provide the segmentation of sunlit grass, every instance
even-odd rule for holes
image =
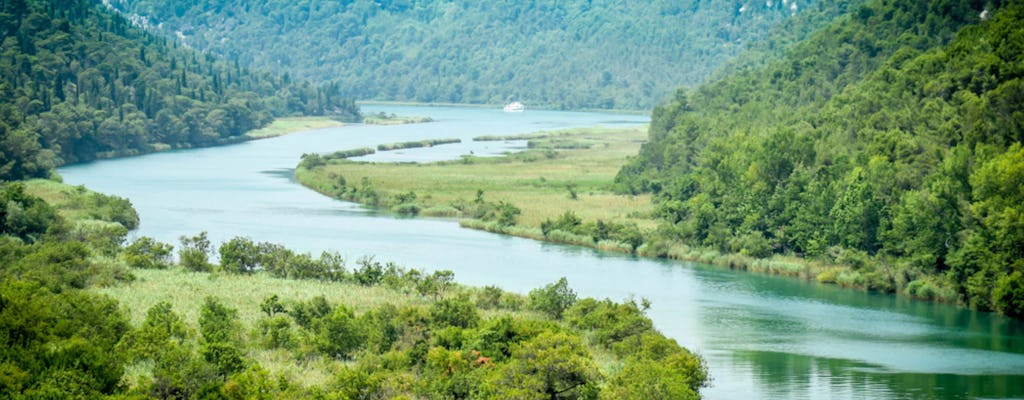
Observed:
[[[26,193],[40,198],[53,207],[65,220],[84,223],[107,223],[97,220],[94,215],[96,208],[87,200],[94,192],[81,185],[75,186],[52,180],[42,179],[33,179],[23,181]]]
[[[567,211],[572,211],[585,220],[632,221],[644,227],[654,227],[655,221],[649,217],[653,208],[649,195],[633,196],[612,193],[611,188],[614,178],[629,156],[635,154],[646,137],[646,128],[621,128],[617,129],[580,129],[548,135],[537,141],[538,150],[530,157],[473,158],[465,161],[422,164],[366,163],[339,163],[299,175],[299,179],[308,186],[323,187],[332,174],[343,176],[350,184],[357,184],[364,177],[368,178],[376,190],[390,194],[413,192],[417,193],[417,202],[428,208],[475,200],[478,191],[483,191],[484,200],[490,202],[507,201],[522,210],[517,223],[537,228],[545,219],[553,219]],[[589,144],[588,149],[544,149],[546,141],[571,141]],[[536,134],[523,136],[537,138]],[[577,193],[574,200],[570,192]]]
[[[306,116],[308,117],[288,117],[276,118],[267,126],[263,128],[247,132],[245,136],[255,139],[259,139],[273,137],[296,132],[340,126],[345,124],[340,121],[326,117]]]
[[[134,325],[140,324],[144,320],[146,311],[158,302],[167,301],[174,305],[174,310],[188,323],[194,325],[199,316],[199,311],[206,297],[215,297],[225,305],[238,310],[242,323],[248,332],[262,316],[260,305],[263,300],[275,294],[285,303],[309,300],[317,296],[323,296],[333,304],[344,304],[360,313],[385,304],[404,305],[427,305],[429,301],[414,293],[404,293],[379,286],[367,287],[352,284],[311,280],[299,280],[277,279],[264,274],[244,275],[234,275],[219,273],[201,273],[185,272],[178,269],[158,270],[137,269],[132,271],[136,278],[134,282],[122,286],[98,288],[92,290],[112,297],[125,307]]]

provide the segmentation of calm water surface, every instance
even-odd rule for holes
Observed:
[[[585,126],[618,126],[645,123],[647,117],[611,114],[533,111],[513,115],[490,109],[423,107],[365,106],[365,111],[434,117],[433,123],[396,126],[356,125],[305,132],[277,138],[217,148],[170,152],[61,168],[65,181],[131,199],[143,221],[137,233],[177,245],[179,236],[207,231],[215,244],[239,235],[284,244],[292,248],[317,253],[324,250],[339,251],[353,259],[367,255],[421,269],[452,269],[460,282],[475,285],[493,284],[522,293],[565,276],[580,295],[620,300],[629,296],[646,297],[654,303],[649,313],[658,329],[706,357],[714,382],[702,392],[708,399],[929,398],[1024,398],[1024,325],[1001,317],[947,306],[845,290],[791,279],[735,272],[697,264],[642,259],[461,229],[454,221],[382,215],[353,204],[332,200],[297,185],[290,175],[302,154],[429,138],[463,138],[463,144],[381,153],[367,158],[377,160],[422,161],[456,158],[463,154],[488,155],[523,147],[522,141],[473,143],[473,136],[522,133]]]

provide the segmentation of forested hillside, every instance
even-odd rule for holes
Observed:
[[[256,66],[290,72],[292,76],[316,80],[336,79],[346,83],[347,95],[360,99],[497,104],[519,99],[529,107],[647,109],[668,97],[675,86],[696,84],[755,42],[766,56],[772,54],[841,13],[854,1],[692,1],[659,0],[634,4],[605,0],[468,1],[464,0],[419,0],[318,2],[211,0],[194,1],[112,0],[108,3],[145,25],[191,46]]]
[[[90,0],[0,0],[0,30],[4,34],[0,51],[0,149],[0,181],[47,175],[52,166],[104,157],[133,154],[161,149],[211,145],[235,140],[248,130],[262,126],[276,116],[295,114],[336,115],[343,118],[359,118],[355,103],[342,97],[336,83],[319,87],[217,61],[213,56],[203,55],[132,26],[127,20]]]
[[[654,110],[649,142],[616,181],[627,192],[654,191],[666,225],[658,234],[662,245],[679,242],[762,257],[774,254],[790,254],[850,265],[852,273],[818,275],[821,281],[959,302],[983,310],[996,310],[1018,318],[1024,315],[1024,111],[1024,7],[1020,1],[941,1],[888,0],[868,2],[792,49],[784,59],[758,68],[745,69],[694,90],[680,90],[672,101]]]

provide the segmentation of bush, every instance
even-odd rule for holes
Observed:
[[[555,283],[547,285],[545,287],[532,290],[529,294],[529,306],[530,308],[544,313],[555,319],[561,319],[564,311],[575,304],[577,300],[576,294],[568,285],[566,278],[562,277]]]
[[[212,270],[212,266],[208,260],[209,255],[212,251],[211,244],[207,237],[207,233],[204,231],[198,235],[192,237],[180,236],[181,246],[179,253],[179,261],[181,266],[187,270],[198,272],[208,272]]]
[[[481,318],[475,306],[468,296],[461,295],[456,297],[442,300],[435,303],[431,308],[431,316],[435,323],[441,326],[452,326],[462,328],[473,328],[478,324]]]
[[[173,262],[171,255],[173,251],[173,246],[158,241],[150,237],[141,237],[136,239],[123,250],[122,256],[126,263],[131,267],[143,269],[167,269]]]
[[[257,326],[257,333],[258,341],[265,349],[274,349],[281,348],[290,349],[294,347],[295,343],[295,339],[292,330],[291,320],[285,315],[259,319]]]
[[[340,304],[329,314],[317,321],[315,342],[318,351],[330,357],[349,359],[354,353],[365,341],[365,333],[355,317],[354,312]]]

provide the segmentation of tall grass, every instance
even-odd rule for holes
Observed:
[[[279,136],[296,132],[340,126],[344,125],[343,122],[327,117],[307,116],[309,117],[289,117],[275,118],[268,126],[248,132],[243,136],[250,139],[261,139]]]

